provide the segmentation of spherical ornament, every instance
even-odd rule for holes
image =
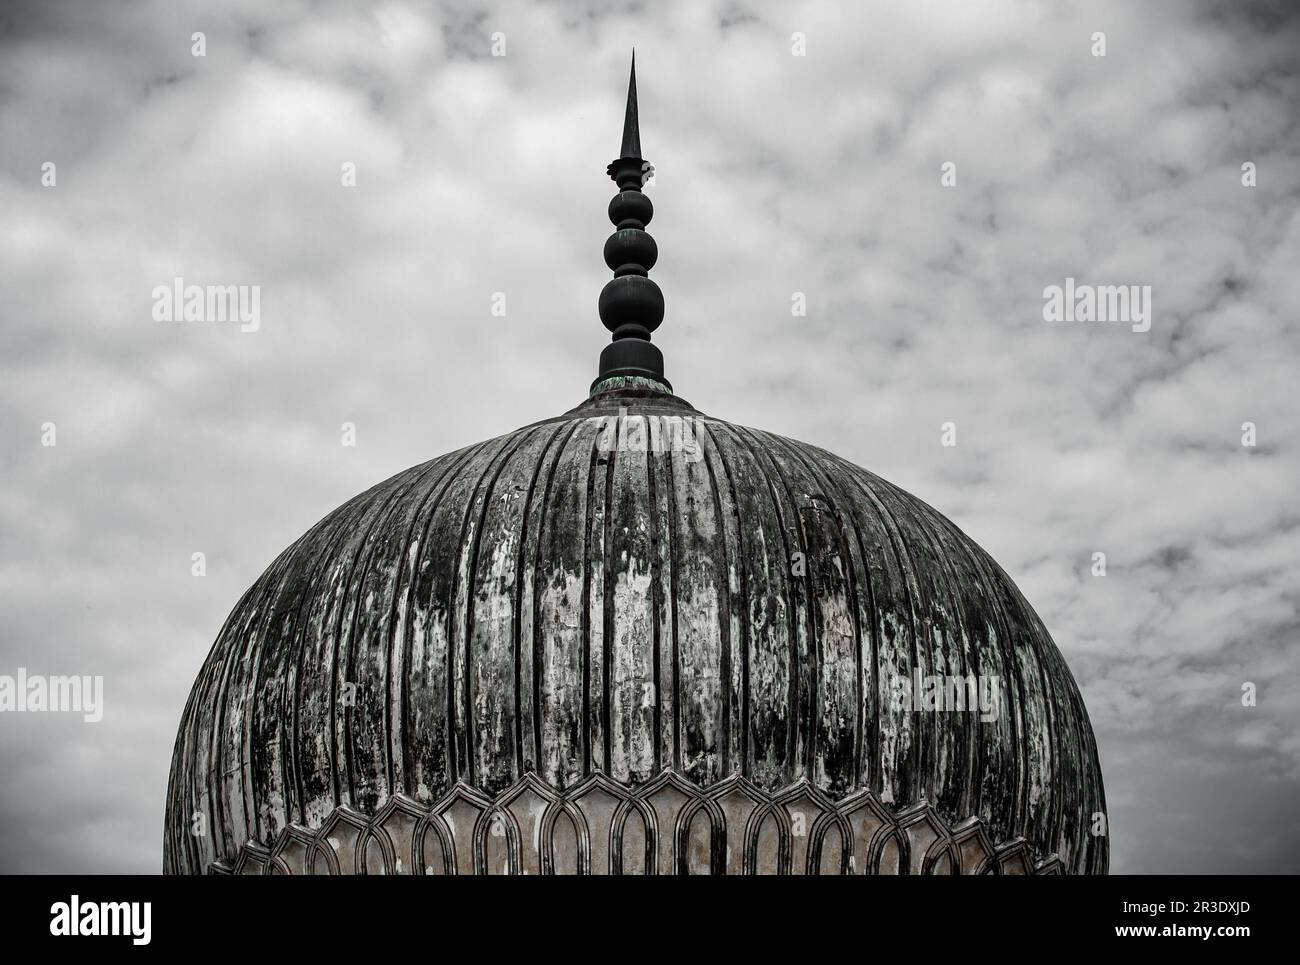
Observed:
[[[641,228],[649,224],[653,216],[654,210],[651,199],[641,192],[628,190],[619,193],[609,202],[608,213],[610,221],[621,228],[623,221],[638,221]]]
[[[652,279],[636,275],[627,275],[614,278],[607,282],[600,293],[598,305],[599,316],[605,327],[612,331],[627,323],[639,324],[649,331],[655,330],[662,321],[665,309],[662,292]]]
[[[625,265],[632,265],[647,271],[655,265],[658,255],[657,245],[651,235],[641,229],[622,229],[611,234],[605,243],[603,254],[606,265],[612,270],[616,270]]]

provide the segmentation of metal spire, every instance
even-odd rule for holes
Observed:
[[[640,158],[641,152],[635,70],[635,51],[633,48],[632,59],[622,139],[621,157]]]
[[[663,295],[656,283],[647,277],[657,258],[657,243],[644,229],[653,216],[653,205],[641,189],[652,168],[641,156],[635,69],[635,57],[633,53],[620,157],[608,165],[607,172],[620,189],[609,205],[608,215],[616,229],[604,245],[604,260],[615,276],[602,289],[599,299],[599,315],[606,328],[613,333],[612,342],[601,352],[599,373],[591,389],[594,395],[606,381],[623,378],[650,380],[671,391],[670,383],[665,379],[662,352],[650,342],[652,332],[661,324],[664,313]]]

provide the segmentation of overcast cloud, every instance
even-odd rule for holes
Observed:
[[[658,335],[675,389],[706,413],[820,444],[908,489],[949,516],[1003,564],[1044,619],[1078,679],[1100,742],[1115,872],[1300,871],[1300,436],[1296,400],[1300,369],[1300,19],[1286,3],[933,3],[208,3],[146,0],[130,3],[6,3],[0,21],[0,672],[103,674],[104,721],[57,714],[0,714],[0,871],[159,871],[165,782],[176,728],[190,685],[227,612],[279,551],[344,499],[411,464],[566,410],[583,399],[606,335],[595,315],[611,186],[603,167],[617,154],[629,49],[636,45],[644,153],[656,164],[654,225],[668,314]],[[1087,284],[1152,286],[1152,327],[1043,320],[1043,290],[1070,277]],[[154,321],[152,291],[179,276],[188,283],[261,286],[261,326]],[[340,446],[341,423],[356,424],[357,447]],[[791,316],[792,293],[806,293],[807,317]],[[952,421],[959,445],[940,446],[941,424]],[[191,576],[192,553],[206,553],[207,576]],[[493,292],[506,292],[507,316],[491,315]],[[956,164],[956,186],[940,186],[943,163]],[[1257,706],[1242,707],[1243,682],[1257,686]],[[1256,424],[1257,445],[1242,446],[1242,423]],[[192,56],[193,32],[206,34],[206,57]],[[356,187],[341,185],[343,163],[356,164]],[[56,424],[57,446],[42,445],[43,423]],[[792,55],[793,33],[806,34],[806,56]]]

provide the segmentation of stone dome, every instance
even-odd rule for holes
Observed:
[[[610,167],[622,191],[612,207],[615,278],[601,298],[601,317],[614,335],[589,398],[571,411],[396,474],[330,513],[278,557],[235,606],[194,684],[177,736],[167,799],[163,857],[166,872],[307,873],[1105,873],[1108,840],[1091,832],[1105,805],[1094,737],[1076,683],[1042,623],[999,565],[937,510],[867,471],[812,445],[705,416],[671,391],[650,338],[663,303],[646,274],[653,246],[639,239],[652,208],[639,192],[640,144],[625,133],[623,156]]]
[[[495,802],[523,782],[563,820],[569,837],[591,836],[580,807],[570,814],[565,796],[598,774],[629,800],[666,774],[677,780],[679,794],[706,799],[727,785],[762,809],[785,793],[809,795],[832,826],[856,796],[868,798],[896,824],[909,805],[933,810],[935,840],[953,839],[961,822],[974,819],[992,847],[1022,838],[1030,867],[1056,854],[1064,871],[1104,872],[1106,839],[1088,834],[1093,815],[1105,809],[1093,735],[1077,687],[1040,620],[998,565],[952,523],[916,497],[819,448],[704,416],[674,395],[626,385],[599,393],[569,413],[416,466],[359,495],[320,521],[277,559],[235,607],[196,682],[179,734],[168,802],[167,869],[194,872],[259,855],[265,868],[275,847],[313,838],[329,820],[349,816],[359,839],[374,835],[369,819],[397,799],[418,822],[457,794],[489,819]],[[897,683],[920,675],[997,678],[997,713],[926,711],[898,700]],[[743,831],[703,809],[697,836],[708,853]],[[869,845],[838,828],[833,859],[859,851],[855,867],[870,865]],[[793,828],[771,815],[773,841]],[[372,845],[374,871],[383,866],[384,841]],[[190,833],[197,813],[211,833]],[[727,867],[746,855],[742,840]]]

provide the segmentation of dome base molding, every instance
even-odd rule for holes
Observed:
[[[720,874],[1064,874],[1057,856],[1036,857],[1024,838],[995,843],[983,821],[974,817],[950,824],[926,801],[893,810],[869,790],[857,791],[836,802],[806,779],[769,793],[738,774],[702,789],[670,769],[650,781],[632,787],[598,773],[567,790],[558,790],[531,773],[493,798],[462,782],[431,805],[397,794],[370,816],[348,806],[337,807],[316,830],[290,825],[268,847],[246,842],[232,860],[212,862],[209,872],[220,874]]]

